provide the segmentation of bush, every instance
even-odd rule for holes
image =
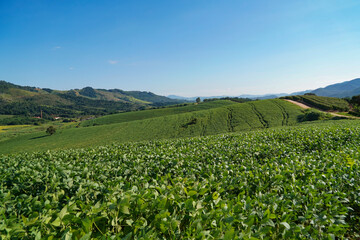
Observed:
[[[304,111],[304,115],[301,115],[299,118],[299,119],[301,122],[308,121],[312,121],[321,120],[330,119],[332,116],[329,114],[318,111],[314,109],[307,109]]]
[[[56,130],[53,126],[49,126],[46,130],[46,133],[50,135],[53,135],[56,131]]]

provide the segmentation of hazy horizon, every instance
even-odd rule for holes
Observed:
[[[16,84],[63,90],[82,88],[88,86],[95,88],[149,91],[161,95],[175,95],[187,97],[204,96],[236,96],[245,94],[258,95],[281,93],[289,93],[324,87],[328,85],[354,79],[360,76],[360,16],[360,2],[352,0],[346,2],[337,0],[321,1],[234,1],[194,1],[186,0],[177,2],[161,1],[151,2],[138,0],[129,2],[107,1],[72,1],[68,0],[46,1],[14,1],[0,1],[0,79]]]

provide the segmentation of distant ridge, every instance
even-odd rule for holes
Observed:
[[[242,98],[257,99],[261,100],[278,98],[279,97],[289,95],[285,93],[281,93],[279,94],[272,94],[258,95],[254,95],[244,94],[237,96],[231,96],[227,95],[217,96],[199,96],[201,100],[208,99],[212,99],[216,98],[217,99],[229,97],[232,98]],[[168,95],[167,97],[172,99],[176,99],[190,101],[195,101],[197,97],[185,97],[174,95]]]
[[[312,93],[314,93],[319,96],[336,97],[340,98],[347,97],[351,97],[356,95],[360,95],[360,78],[357,78],[352,80],[330,85],[326,87],[317,89],[312,91]]]
[[[259,95],[252,95],[244,94],[237,96],[210,96],[208,97],[200,96],[201,99],[213,98],[236,97],[242,98],[259,99],[261,100],[266,99],[271,99],[285,96],[294,95],[302,95],[306,93],[313,93],[319,96],[331,97],[335,97],[342,98],[355,96],[360,94],[360,77],[355,79],[335,84],[329,85],[323,88],[319,88],[314,90],[308,90],[290,93],[271,94]],[[185,97],[173,95],[169,95],[168,98],[186,100],[191,101],[195,101],[196,97]]]
[[[184,102],[183,100],[175,100],[149,92],[141,91],[125,91],[118,89],[95,89],[91,87],[85,87],[81,89],[74,89],[65,91],[55,90],[47,88],[40,88],[16,85],[2,80],[0,83],[0,114],[38,116],[40,111],[44,112],[44,116],[49,115],[54,115],[66,117],[70,117],[82,115],[100,115],[112,113],[157,107],[176,104]]]

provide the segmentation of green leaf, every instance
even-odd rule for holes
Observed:
[[[206,188],[202,188],[199,193],[199,195],[204,195],[207,191],[208,193],[208,189]]]
[[[41,231],[37,232],[36,237],[35,235],[35,240],[40,240],[41,238]]]
[[[228,218],[224,218],[223,221],[227,223],[230,223],[234,221],[234,217],[226,217]]]
[[[234,239],[235,235],[235,233],[234,229],[229,229],[231,230],[226,231],[223,239],[226,240],[230,240]]]
[[[244,224],[245,224],[249,227],[251,227],[254,223],[255,219],[254,215],[252,215],[248,217],[244,222]]]
[[[290,229],[290,225],[286,222],[282,222],[279,224],[282,224],[288,231]]]
[[[67,232],[65,235],[65,240],[71,240],[72,238],[72,233],[71,232]]]
[[[27,223],[27,218],[25,216],[21,215],[23,222],[26,226]]]
[[[131,232],[129,233],[123,238],[121,239],[123,240],[127,240],[131,239],[133,233]]]
[[[126,220],[126,223],[130,226],[132,226],[132,223],[135,222],[131,219],[127,219],[129,220]]]
[[[59,215],[60,219],[64,219],[62,218],[68,213],[67,210],[67,206],[63,207],[64,208],[60,211]]]
[[[89,232],[93,229],[91,229],[92,225],[92,221],[87,217],[85,218],[81,221],[81,222],[83,226],[84,232]]]
[[[271,219],[276,219],[277,218],[276,214],[270,214],[269,217]]]
[[[79,240],[89,240],[91,238],[92,232],[90,232],[82,236]]]
[[[192,190],[188,192],[188,195],[191,197],[197,194],[197,192],[193,190]]]
[[[219,197],[219,193],[218,192],[214,192],[212,195],[213,200],[217,200]]]
[[[61,219],[59,217],[55,219],[51,224],[56,227],[59,227],[61,223]]]
[[[120,211],[124,214],[130,214],[129,207],[127,206],[123,206],[125,205],[121,206]]]
[[[187,199],[185,202],[185,205],[186,209],[191,210],[194,208],[193,203],[194,202],[193,199],[189,199],[191,198]]]
[[[328,236],[328,240],[335,240],[336,238],[334,234],[329,234]]]

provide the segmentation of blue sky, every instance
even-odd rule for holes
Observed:
[[[342,0],[283,0],[233,0],[198,0],[150,1],[146,0],[120,1],[93,1],[59,0],[37,1],[0,0],[0,79],[17,84],[58,89],[69,89],[90,86],[97,88],[117,88],[125,90],[144,90],[164,95],[173,94],[185,96],[200,96],[255,94],[290,92],[316,88],[360,77],[360,1]]]

